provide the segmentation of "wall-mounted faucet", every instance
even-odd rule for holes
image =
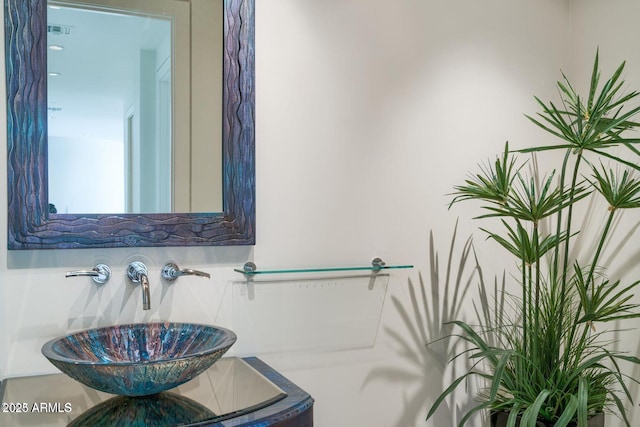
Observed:
[[[111,270],[108,265],[102,264],[98,264],[91,270],[84,270],[70,271],[65,274],[65,277],[90,276],[94,282],[100,285],[106,283],[109,279],[111,275]]]
[[[208,273],[192,269],[181,269],[174,263],[169,262],[164,265],[161,272],[162,278],[168,281],[175,281],[179,277],[185,275],[193,275],[201,277],[210,278],[210,274]]]
[[[127,273],[128,278],[135,284],[141,284],[142,288],[142,306],[143,310],[150,310],[150,292],[148,276],[148,270],[146,266],[142,262],[134,261],[128,266]]]

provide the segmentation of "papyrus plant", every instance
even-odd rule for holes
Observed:
[[[530,121],[555,137],[556,142],[511,152],[508,145],[496,160],[480,166],[480,170],[454,189],[452,204],[478,200],[483,212],[477,219],[489,220],[490,227],[480,229],[507,251],[508,267],[516,266],[518,273],[512,276],[515,291],[496,297],[509,299],[510,313],[493,313],[478,326],[462,321],[453,321],[471,350],[464,353],[474,362],[472,368],[457,378],[435,401],[427,417],[431,417],[441,402],[472,375],[484,378],[488,387],[480,393],[477,405],[459,421],[461,427],[478,410],[510,412],[508,426],[535,427],[537,420],[555,427],[570,426],[586,427],[589,417],[604,411],[617,412],[630,427],[624,404],[632,399],[628,383],[633,380],[623,373],[622,363],[640,364],[636,356],[616,351],[611,332],[620,328],[620,322],[640,316],[632,299],[640,281],[633,277],[608,278],[602,265],[603,249],[614,231],[625,235],[631,231],[611,227],[623,210],[640,207],[640,182],[638,178],[640,155],[637,145],[640,141],[634,133],[640,124],[633,121],[640,109],[637,104],[639,92],[627,90],[623,77],[624,63],[618,67],[610,78],[601,85],[598,58],[596,54],[588,95],[581,98],[565,76],[558,84],[560,101],[546,103],[536,97],[541,110],[536,116],[527,116]],[[581,230],[576,209],[582,204],[584,212],[594,196],[605,199],[606,221],[595,234]],[[531,166],[533,153],[557,151],[558,167],[547,172]]]

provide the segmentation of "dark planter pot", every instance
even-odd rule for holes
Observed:
[[[504,427],[507,425],[507,421],[509,413],[505,412],[492,412],[490,419],[491,423],[491,427]],[[604,422],[605,418],[603,412],[592,417],[588,420],[587,427],[604,427],[605,423]],[[541,421],[538,421],[536,425],[538,427],[554,427]],[[516,422],[516,426],[519,426],[519,422]]]

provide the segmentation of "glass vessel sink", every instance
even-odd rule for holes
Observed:
[[[235,342],[237,337],[234,332],[220,327],[188,323],[139,323],[89,329],[54,339],[44,344],[42,348],[43,355],[66,375],[92,388],[108,393],[126,396],[145,396],[154,394],[173,388],[194,378],[215,363]]]

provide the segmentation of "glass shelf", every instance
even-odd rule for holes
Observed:
[[[248,277],[259,275],[272,274],[288,274],[337,272],[360,271],[367,271],[378,272],[384,270],[413,268],[413,265],[391,265],[387,266],[379,257],[372,260],[371,265],[367,266],[343,267],[311,268],[289,269],[259,270],[253,262],[248,262],[244,264],[243,268],[237,268],[233,270]]]
[[[232,329],[242,338],[234,346],[235,354],[250,355],[337,351],[372,347],[375,343],[379,328],[382,311],[388,290],[390,275],[382,272],[367,273],[333,274],[309,276],[289,275],[274,275],[244,278],[232,283],[233,319]]]
[[[375,344],[390,277],[389,270],[413,268],[411,265],[386,265],[380,258],[376,258],[367,266],[259,270],[251,261],[235,271],[244,275],[242,279],[232,282],[233,320],[233,331],[243,338],[242,343],[234,343],[234,351],[247,355],[289,352],[332,351],[371,347]]]

